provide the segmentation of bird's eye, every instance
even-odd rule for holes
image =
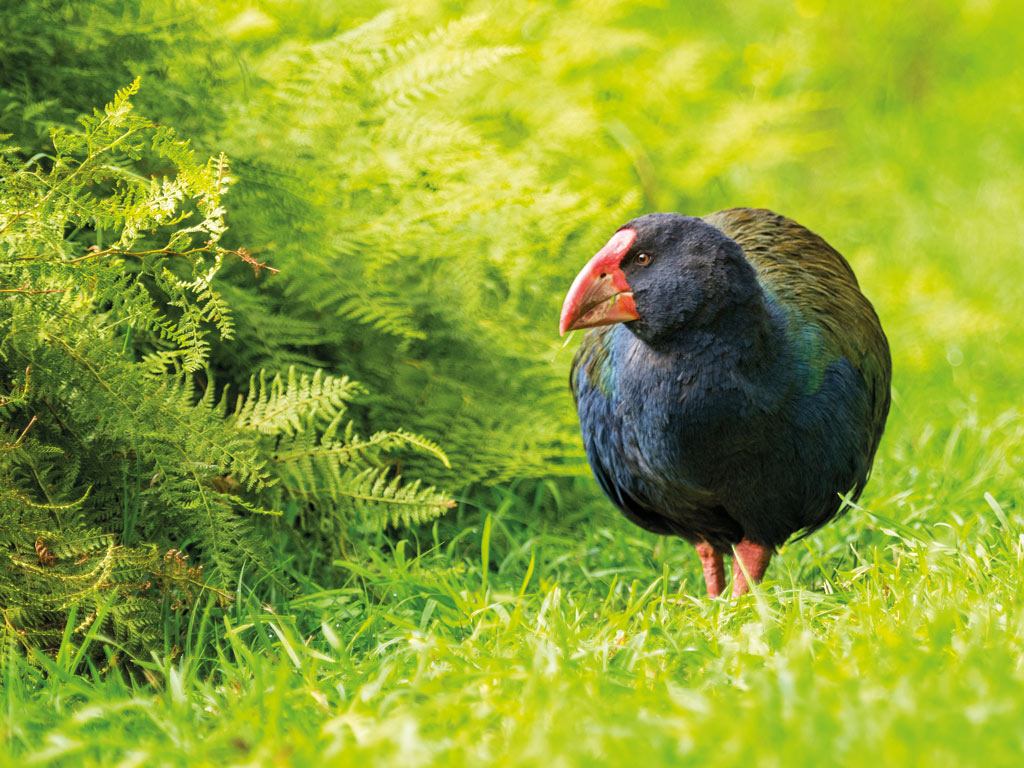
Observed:
[[[640,265],[648,265],[651,261],[651,257],[646,253],[639,253],[636,258],[636,263]]]

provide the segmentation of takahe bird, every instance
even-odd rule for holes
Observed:
[[[796,532],[810,533],[836,516],[848,491],[854,500],[864,488],[890,405],[891,362],[888,345],[877,316],[845,259],[819,236],[791,220],[767,210],[735,208],[698,218],[660,212],[639,217],[621,227],[576,277],[562,307],[560,332],[589,327],[575,356],[570,377],[588,460],[603,491],[633,523],[655,533],[680,536],[697,546],[709,596],[719,596],[725,587],[723,554],[734,555],[733,596],[745,594],[749,580],[761,580],[774,550]]]

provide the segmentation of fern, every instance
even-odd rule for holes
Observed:
[[[315,423],[334,420],[344,412],[347,403],[364,391],[362,387],[345,377],[330,376],[319,370],[312,375],[300,374],[292,367],[285,378],[278,374],[268,384],[264,371],[250,380],[249,396],[238,398],[231,421],[237,429],[247,429],[270,435],[283,434],[291,435],[303,430],[303,417],[307,416]]]
[[[248,396],[240,398],[228,423],[241,432],[252,433],[268,458],[267,470],[275,482],[260,496],[275,509],[303,509],[305,515],[322,521],[327,515],[345,526],[354,523],[358,530],[387,526],[406,526],[434,519],[455,505],[446,494],[417,480],[405,484],[395,466],[385,460],[397,452],[420,452],[450,466],[446,455],[435,442],[403,430],[379,431],[363,439],[352,421],[344,421],[346,406],[361,389],[346,378],[331,377],[318,370],[313,375],[299,374],[292,367],[286,377],[278,375],[268,382],[264,373],[253,379]],[[326,552],[336,549],[341,542],[328,538],[321,544]]]
[[[222,602],[236,575],[247,565],[270,571],[267,538],[290,534],[270,528],[286,507],[348,530],[435,518],[451,504],[443,493],[417,482],[404,484],[386,457],[418,451],[448,462],[437,444],[401,429],[362,439],[343,415],[367,389],[345,377],[318,371],[253,376],[248,391],[231,406],[226,388],[219,398],[207,372],[212,338],[223,344],[234,332],[228,302],[218,288],[218,275],[228,260],[251,267],[250,280],[265,266],[243,249],[229,250],[219,244],[226,230],[222,200],[232,180],[223,154],[203,164],[172,132],[135,114],[130,101],[139,88],[136,80],[104,108],[80,120],[81,129],[55,131],[51,161],[18,167],[10,151],[0,153],[0,289],[9,295],[0,307],[0,432],[0,603],[3,607],[2,647],[56,645],[64,636],[67,621],[75,638],[96,625],[134,652],[161,640],[164,612],[187,610],[204,590],[212,590]],[[146,177],[138,167],[157,161],[171,173],[160,179]],[[324,551],[339,547],[345,534],[340,528]]]
[[[577,231],[577,217],[592,218],[606,207],[540,177],[532,163],[508,157],[473,124],[454,118],[443,99],[455,99],[485,71],[503,71],[519,57],[519,46],[480,42],[492,20],[473,15],[424,28],[406,13],[388,11],[358,26],[303,46],[288,40],[253,59],[254,84],[273,96],[273,110],[253,111],[227,128],[230,153],[245,158],[236,165],[242,210],[260,214],[242,216],[237,231],[266,249],[283,272],[277,283],[261,283],[260,321],[239,320],[239,337],[254,354],[245,360],[268,369],[283,363],[350,372],[369,389],[353,416],[365,434],[385,419],[446,447],[452,467],[432,466],[429,454],[414,454],[402,463],[406,472],[460,484],[545,474],[571,454],[578,472],[580,455],[564,410],[563,381],[551,376],[551,347],[538,330],[511,334],[510,328],[523,328],[545,292],[555,295],[557,269],[538,272],[536,250],[552,255]],[[217,375],[242,385],[251,373],[218,352]],[[280,142],[272,154],[254,150],[265,134]],[[308,337],[275,334],[285,327],[309,329]],[[547,210],[543,227],[529,221],[536,210]],[[303,115],[331,115],[331,119],[307,120]]]
[[[403,485],[398,478],[390,476],[386,469],[366,469],[354,475],[347,473],[344,487],[333,491],[352,500],[355,512],[360,520],[371,525],[379,525],[382,513],[388,515],[387,521],[392,525],[405,527],[433,520],[455,504],[430,486],[422,487],[419,480]]]

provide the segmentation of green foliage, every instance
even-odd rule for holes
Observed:
[[[304,531],[317,530],[325,537],[317,542],[325,555],[347,537],[346,528],[353,524],[365,531],[378,529],[383,525],[402,527],[429,521],[455,505],[446,495],[416,479],[406,484],[383,459],[386,454],[405,449],[429,455],[449,467],[447,456],[436,443],[404,430],[379,431],[363,439],[352,421],[344,421],[347,403],[365,391],[346,377],[336,378],[317,371],[313,376],[299,375],[292,367],[286,381],[280,374],[268,383],[264,374],[250,382],[249,397],[240,398],[228,422],[234,429],[254,434],[276,482],[264,494],[264,499],[276,509],[302,510],[299,528]]]
[[[131,334],[147,335],[174,350],[185,370],[197,370],[205,360],[210,330],[230,334],[230,323],[210,281],[225,253],[217,242],[225,227],[220,199],[230,180],[223,158],[200,165],[173,133],[132,113],[129,99],[138,89],[137,81],[100,112],[82,118],[80,130],[60,129],[53,134],[53,154],[18,165],[11,150],[0,165],[4,192],[0,216],[0,290],[6,295],[0,316],[4,420],[8,424],[0,464],[5,569],[1,581],[7,633],[48,646],[63,635],[65,619],[78,611],[80,634],[102,615],[115,638],[134,648],[161,635],[159,607],[163,599],[188,600],[202,585],[201,572],[161,555],[186,530],[193,531],[208,557],[237,562],[253,540],[230,500],[208,487],[215,467],[237,473],[253,484],[266,480],[259,456],[235,432],[219,430],[209,408],[194,407],[182,379],[148,377],[127,353]],[[145,178],[132,168],[144,158],[174,169],[174,176]]]
[[[270,610],[254,598],[234,607],[224,620],[200,619],[195,651],[175,661],[143,661],[145,673],[167,684],[132,683],[119,674],[74,676],[60,656],[44,668],[64,683],[50,685],[33,669],[11,663],[6,670],[11,759],[111,766],[125,760],[186,766],[234,763],[259,765],[534,766],[541,764],[621,766],[786,765],[842,765],[1015,765],[1024,742],[1021,659],[1024,655],[1024,543],[1019,536],[1021,516],[995,499],[970,504],[970,517],[939,526],[896,527],[866,511],[782,551],[762,588],[740,601],[702,599],[700,566],[689,545],[620,525],[602,504],[562,509],[548,493],[529,498],[518,488],[492,492],[486,524],[417,557],[403,546],[344,562],[349,579]],[[969,440],[965,452],[1004,455],[1018,446],[1024,421],[1021,415]],[[875,495],[881,509],[894,505],[893,494],[927,495],[935,480],[887,483]],[[946,446],[940,440],[921,447],[916,460],[938,468]],[[953,477],[961,483],[976,480],[967,463],[956,463]],[[204,665],[217,651],[214,676]]]
[[[566,8],[513,8],[483,3],[454,18],[437,4],[387,10],[359,23],[309,4],[313,31],[275,39],[268,31],[286,25],[291,11],[269,3],[259,6],[265,35],[236,42],[249,64],[246,100],[216,134],[238,164],[238,224],[233,231],[283,269],[282,293],[247,299],[264,314],[290,318],[289,334],[265,334],[238,315],[246,359],[220,358],[220,375],[236,381],[254,366],[317,365],[350,372],[375,392],[368,399],[370,420],[394,419],[444,445],[452,461],[450,485],[587,474],[564,384],[568,359],[556,337],[558,307],[573,269],[624,220],[668,196],[654,190],[649,144],[665,136],[664,101],[653,85],[638,92],[634,85],[655,70],[665,85],[711,60],[692,40],[651,61],[635,54],[658,47],[652,35],[617,28],[630,11],[626,3],[570,3]],[[742,151],[752,131],[774,119],[783,125],[763,131],[773,142],[759,154],[763,167],[780,161],[804,133],[785,123],[813,106],[813,98],[736,98],[710,88],[710,80],[693,83],[685,96],[699,111],[690,130],[674,139],[672,155],[658,158],[661,168],[683,172],[677,195],[696,194],[720,166]],[[616,107],[629,96],[636,100],[627,115]]]
[[[557,475],[588,475],[563,385],[568,359],[555,335],[559,302],[574,269],[625,219],[650,207],[692,209],[738,160],[751,169],[769,169],[822,143],[816,91],[761,91],[743,82],[747,63],[676,25],[654,32],[637,23],[637,10],[626,2],[511,8],[482,0],[456,16],[438,2],[394,7],[259,3],[244,9],[187,2],[188,25],[174,6],[124,0],[122,17],[96,15],[93,25],[128,35],[126,20],[140,18],[159,31],[147,36],[149,57],[161,76],[147,81],[147,109],[165,123],[186,128],[198,145],[233,157],[232,225],[225,247],[245,248],[282,271],[276,279],[254,282],[244,265],[228,263],[217,286],[232,308],[236,341],[216,345],[209,364],[217,381],[240,389],[260,369],[345,372],[370,390],[354,416],[364,434],[380,423],[396,423],[444,445],[452,463],[448,472],[413,456],[407,468],[450,486]],[[75,98],[35,83],[36,100]],[[94,78],[109,78],[118,67],[103,67],[82,56]],[[686,106],[686,130],[676,130],[676,110]]]
[[[445,495],[417,480],[405,485],[384,455],[399,449],[426,452],[446,462],[439,446],[400,429],[363,439],[343,419],[344,403],[361,390],[347,379],[295,373],[255,386],[232,412],[215,402],[212,384],[196,395],[204,381],[211,336],[229,340],[233,322],[213,281],[226,258],[263,267],[244,250],[228,251],[219,244],[226,227],[221,199],[232,180],[223,155],[201,165],[173,132],[133,113],[129,99],[138,90],[138,80],[103,109],[81,119],[79,130],[61,129],[53,133],[53,154],[19,163],[13,148],[0,155],[0,292],[6,295],[0,310],[0,408],[6,425],[0,438],[0,599],[5,617],[4,640],[55,647],[68,630],[76,638],[95,625],[134,651],[164,638],[163,609],[191,605],[206,583],[229,587],[245,562],[269,569],[267,549],[252,514],[292,512],[324,523],[323,550],[337,549],[348,534],[345,525],[378,526],[431,519],[451,506]],[[185,548],[203,565],[188,565]]]
[[[510,157],[465,120],[457,119],[444,103],[465,103],[455,93],[483,70],[494,70],[519,55],[516,46],[482,44],[476,39],[485,19],[467,16],[420,32],[405,13],[385,12],[362,24],[310,41],[287,40],[250,51],[251,87],[258,96],[245,103],[245,118],[223,125],[223,146],[240,159],[236,234],[282,268],[283,280],[270,291],[231,302],[289,322],[286,333],[265,333],[250,317],[238,321],[246,357],[220,359],[220,376],[236,381],[254,366],[313,365],[349,371],[370,386],[368,421],[396,420],[444,444],[452,459],[451,483],[549,473],[551,460],[565,453],[569,431],[565,416],[554,406],[563,385],[550,376],[551,345],[531,330],[525,316],[538,297],[537,278],[556,292],[550,267],[531,275],[525,265],[542,265],[536,249],[554,253],[569,237],[583,199],[561,185],[549,185],[527,158]],[[546,222],[562,221],[556,227],[519,231],[516,226],[544,207]]]

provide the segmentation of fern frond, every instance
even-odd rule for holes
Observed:
[[[383,525],[401,526],[405,527],[430,521],[445,513],[456,504],[451,499],[433,487],[422,485],[419,479],[405,484],[400,477],[392,474],[386,469],[369,468],[355,475],[346,475],[343,484],[331,489],[331,493],[351,500],[354,514],[365,526],[376,527]]]
[[[250,380],[249,393],[246,397],[239,396],[234,412],[233,425],[239,430],[252,429],[265,434],[294,434],[303,430],[307,420],[313,424],[334,420],[343,413],[348,403],[365,390],[361,386],[345,377],[335,377],[318,370],[312,375],[298,374],[294,366],[288,369],[287,379],[278,374],[268,383],[265,372],[261,371],[258,378],[254,377]]]
[[[519,48],[512,46],[496,46],[469,50],[435,51],[417,56],[379,79],[375,85],[377,96],[382,100],[381,108],[384,114],[404,109],[419,101],[450,91],[466,83],[479,72],[492,68],[505,59],[521,52]]]

